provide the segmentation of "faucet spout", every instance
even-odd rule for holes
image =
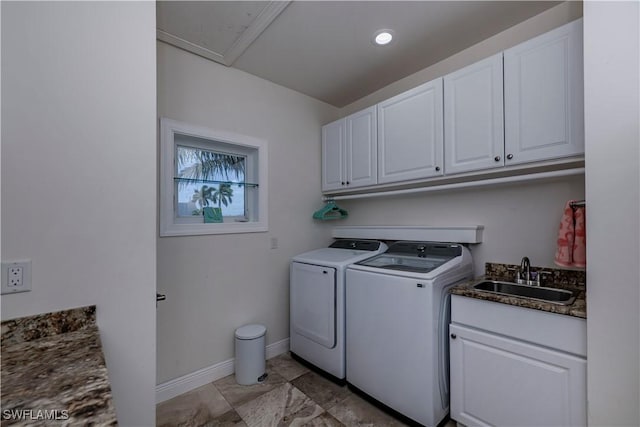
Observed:
[[[526,256],[522,258],[520,268],[520,279],[524,283],[530,283],[531,279],[530,265],[530,261],[528,257],[526,257]]]

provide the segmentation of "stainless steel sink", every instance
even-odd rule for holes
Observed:
[[[576,296],[573,291],[568,290],[553,288],[524,285],[508,282],[488,280],[483,280],[473,285],[474,289],[481,291],[504,295],[526,298],[543,301],[556,304],[566,305],[570,305],[576,300]]]

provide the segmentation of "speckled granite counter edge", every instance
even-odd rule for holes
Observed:
[[[562,305],[520,297],[503,295],[475,290],[471,287],[479,278],[463,283],[452,288],[450,292],[453,294],[511,305],[582,318],[587,318],[586,305],[586,272],[579,270],[568,270],[537,267],[530,267],[534,271],[543,270],[551,272],[545,286],[571,290],[576,292],[576,299],[572,305]],[[485,278],[495,280],[514,281],[514,268],[519,266],[507,264],[487,263],[485,267]]]
[[[95,326],[96,322],[96,305],[82,307],[49,313],[35,315],[2,321],[1,340],[0,345],[4,346],[39,339],[64,333],[72,332]]]
[[[1,425],[23,426],[80,425],[93,425],[116,426],[117,422],[107,369],[102,349],[99,331],[95,319],[96,306],[90,306],[9,320],[2,322],[2,355],[1,359],[2,409]]]

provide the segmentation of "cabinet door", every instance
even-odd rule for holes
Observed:
[[[451,324],[450,332],[451,417],[462,424],[478,426],[570,426],[586,425],[586,360],[581,358],[524,342]]]
[[[377,184],[377,148],[376,107],[374,106],[349,116],[346,119],[346,170],[347,174],[346,185],[349,188]]]
[[[378,104],[378,183],[385,183],[424,178],[443,175],[443,100],[442,77],[382,102]]]
[[[346,152],[345,145],[345,119],[337,120],[322,127],[322,190],[325,191],[343,188],[346,182],[345,161],[345,156]]]
[[[584,154],[584,128],[582,20],[578,20],[530,40],[504,52],[505,104],[505,139],[506,165]]]
[[[503,105],[503,81],[502,52],[477,63],[471,65],[444,77],[444,85],[445,173],[450,174],[504,166],[504,128]]]

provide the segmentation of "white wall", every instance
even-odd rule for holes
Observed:
[[[0,189],[2,185],[2,169],[1,165],[2,163],[2,152],[1,148],[2,144],[2,138],[0,137]],[[0,243],[2,238],[2,197],[0,197]],[[2,4],[0,1],[0,47],[2,44]],[[2,98],[2,82],[0,77],[0,101]],[[2,116],[0,113],[0,135],[2,134]],[[2,245],[0,244],[0,260],[5,258],[2,258]],[[0,70],[2,70],[2,56],[0,53]],[[0,48],[1,53],[1,47]]]
[[[234,329],[251,321],[262,323],[267,327],[266,344],[289,338],[289,301],[288,268],[291,257],[298,253],[326,245],[331,240],[327,224],[318,224],[311,219],[312,212],[321,207],[320,176],[320,126],[336,117],[337,109],[308,97],[240,71],[220,65],[160,42],[158,46],[158,115],[213,129],[233,132],[268,140],[269,174],[269,231],[265,233],[238,234],[160,238],[158,242],[158,291],[167,294],[167,300],[159,305],[157,321],[157,382],[161,383],[227,360],[234,356]],[[270,238],[277,238],[279,247],[270,250]]]
[[[584,37],[585,56],[586,182],[587,207],[588,347],[588,401],[590,425],[625,426],[640,426],[640,158],[640,66],[640,8],[638,2],[589,2],[585,3]]]
[[[349,211],[349,218],[339,225],[433,225],[440,226],[463,225],[484,225],[483,240],[481,244],[469,246],[473,256],[476,275],[483,275],[485,262],[513,263],[518,265],[523,256],[529,256],[532,265],[554,267],[553,258],[555,253],[558,228],[564,204],[568,199],[584,199],[584,181],[582,175],[550,181],[456,190],[434,193],[419,193],[401,196],[340,201],[340,205]]]
[[[119,422],[123,426],[151,426],[155,420],[155,274],[156,196],[155,3],[149,2],[2,2],[2,260],[32,259],[32,292],[5,296],[2,300],[2,319],[6,319],[95,304],[100,331]]]

